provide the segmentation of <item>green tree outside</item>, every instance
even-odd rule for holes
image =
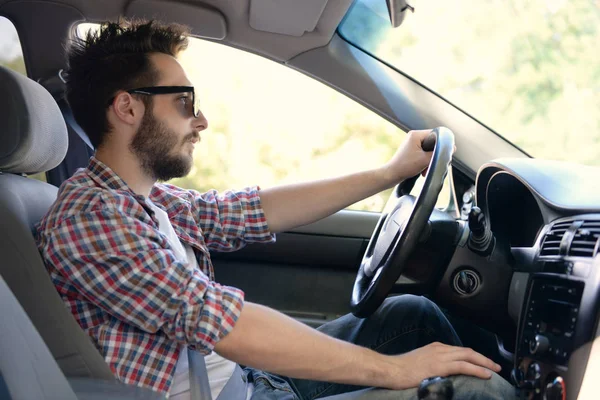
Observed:
[[[348,18],[342,31],[355,43],[380,57],[443,96],[536,157],[577,162],[589,165],[600,165],[600,0],[465,0],[461,1],[431,0],[417,3],[415,13],[408,16],[399,28],[391,29],[383,2],[376,0],[365,0],[356,4],[355,17]]]
[[[409,15],[402,27],[390,29],[383,0],[366,0],[353,8],[353,16],[346,19],[342,32],[345,36],[447,98],[536,157],[573,161],[589,165],[600,165],[600,45],[600,0],[466,0],[459,2],[436,0],[420,1],[414,15]],[[202,109],[208,117],[210,126],[196,152],[196,162],[191,174],[172,183],[202,191],[212,189],[223,190],[255,184],[266,186],[337,175],[348,171],[348,164],[357,170],[375,167],[388,160],[403,140],[403,132],[346,97],[299,73],[257,56],[194,38],[182,61],[203,100]],[[384,193],[350,207],[363,210],[381,210],[388,194]],[[22,56],[0,64],[25,74]],[[306,98],[295,93],[309,93]]]

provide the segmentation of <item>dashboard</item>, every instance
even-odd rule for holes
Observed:
[[[568,163],[529,159],[500,159],[483,166],[478,172],[475,191],[477,206],[482,210],[494,239],[494,250],[480,259],[457,252],[451,265],[450,273],[471,269],[482,283],[491,278],[490,268],[500,268],[499,277],[492,281],[503,287],[508,284],[507,313],[516,326],[516,341],[513,347],[514,368],[511,379],[532,399],[576,399],[582,384],[592,344],[600,333],[598,324],[600,294],[600,169]],[[474,299],[483,295],[475,292],[468,295]],[[487,295],[497,297],[504,288]],[[508,265],[510,269],[510,282],[506,282]],[[455,280],[448,276],[451,288]]]

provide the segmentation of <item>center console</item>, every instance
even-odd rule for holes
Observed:
[[[567,400],[576,399],[582,378],[581,369],[585,370],[586,357],[575,356],[584,351],[584,345],[593,339],[597,321],[600,285],[600,254],[594,258],[561,256],[553,257],[538,257],[536,263],[538,272],[530,275],[519,323],[515,365],[512,376],[514,382],[525,393],[524,398],[530,399]]]

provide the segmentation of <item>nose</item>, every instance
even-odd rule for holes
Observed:
[[[200,132],[208,128],[208,122],[201,110],[200,112],[199,110],[198,116],[194,120],[194,125],[196,130]]]

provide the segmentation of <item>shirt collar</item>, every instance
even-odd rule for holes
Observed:
[[[94,156],[92,156],[89,161],[87,169],[90,178],[100,186],[109,190],[121,192],[125,192],[135,198],[146,210],[150,215],[152,219],[155,219],[154,212],[151,205],[150,200],[148,197],[135,193],[126,183],[121,177],[108,166]]]

